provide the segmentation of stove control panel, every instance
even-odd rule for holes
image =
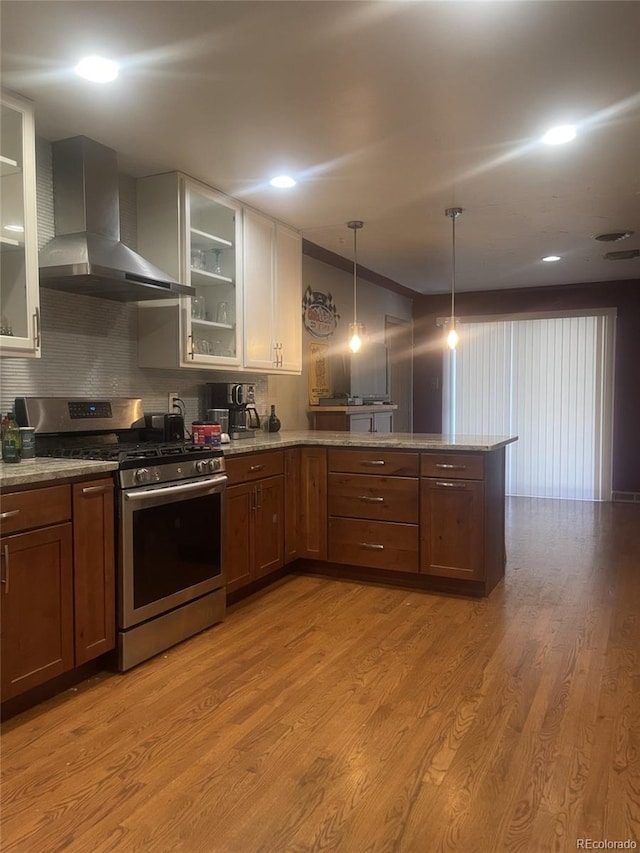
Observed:
[[[147,464],[143,466],[126,468],[119,471],[120,484],[122,488],[130,488],[155,484],[167,484],[189,479],[195,479],[209,476],[213,474],[223,474],[225,470],[224,458],[220,456],[210,456],[203,453],[200,459],[184,458],[179,461],[174,461],[169,457],[163,458],[161,462],[153,459],[154,464],[149,464],[152,459],[146,460]]]

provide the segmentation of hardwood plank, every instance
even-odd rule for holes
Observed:
[[[640,507],[510,498],[507,519],[508,568],[504,583],[482,600],[312,576],[291,576],[233,606],[227,620],[127,673],[103,673],[2,725],[2,851],[154,853],[281,853],[395,851],[414,853],[469,850],[474,853],[574,851],[577,837],[640,841]]]

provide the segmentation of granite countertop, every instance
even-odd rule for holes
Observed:
[[[117,463],[112,462],[49,458],[23,459],[19,464],[0,462],[0,487],[4,489],[11,486],[26,485],[77,477],[96,475],[113,472],[118,468]]]
[[[286,430],[276,433],[259,432],[256,437],[237,440],[222,446],[225,457],[261,451],[306,445],[331,447],[374,448],[418,451],[423,450],[490,452],[517,440],[516,436],[454,436],[420,433],[363,433],[304,430]],[[117,463],[111,462],[48,458],[37,458],[14,464],[0,463],[0,488],[26,485],[77,477],[83,477],[113,472],[118,469]]]
[[[228,456],[250,452],[304,445],[336,447],[365,448],[374,447],[388,449],[413,450],[467,451],[489,452],[505,446],[510,443],[517,441],[517,436],[491,436],[447,435],[420,433],[360,433],[341,431],[336,432],[308,430],[286,430],[278,433],[260,433],[254,438],[245,438],[223,445],[224,456]]]

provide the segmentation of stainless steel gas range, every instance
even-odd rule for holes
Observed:
[[[118,462],[116,511],[117,571],[117,669],[124,671],[224,618],[226,603],[225,576],[222,560],[222,539],[226,478],[224,458],[221,449],[188,443],[147,441],[141,400],[136,398],[46,398],[24,397],[15,399],[18,423],[36,428],[36,455],[107,460]]]

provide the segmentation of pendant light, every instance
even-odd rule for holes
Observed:
[[[357,353],[361,350],[362,340],[366,332],[365,326],[357,321],[357,233],[363,226],[363,221],[357,220],[352,220],[347,223],[348,227],[353,230],[354,259],[353,278],[353,322],[349,324],[349,348],[353,353]]]
[[[445,210],[445,215],[451,219],[452,223],[452,269],[451,292],[451,306],[450,329],[447,336],[447,345],[452,351],[456,348],[459,338],[456,328],[455,313],[455,221],[463,212],[463,208],[455,208],[449,208]]]

